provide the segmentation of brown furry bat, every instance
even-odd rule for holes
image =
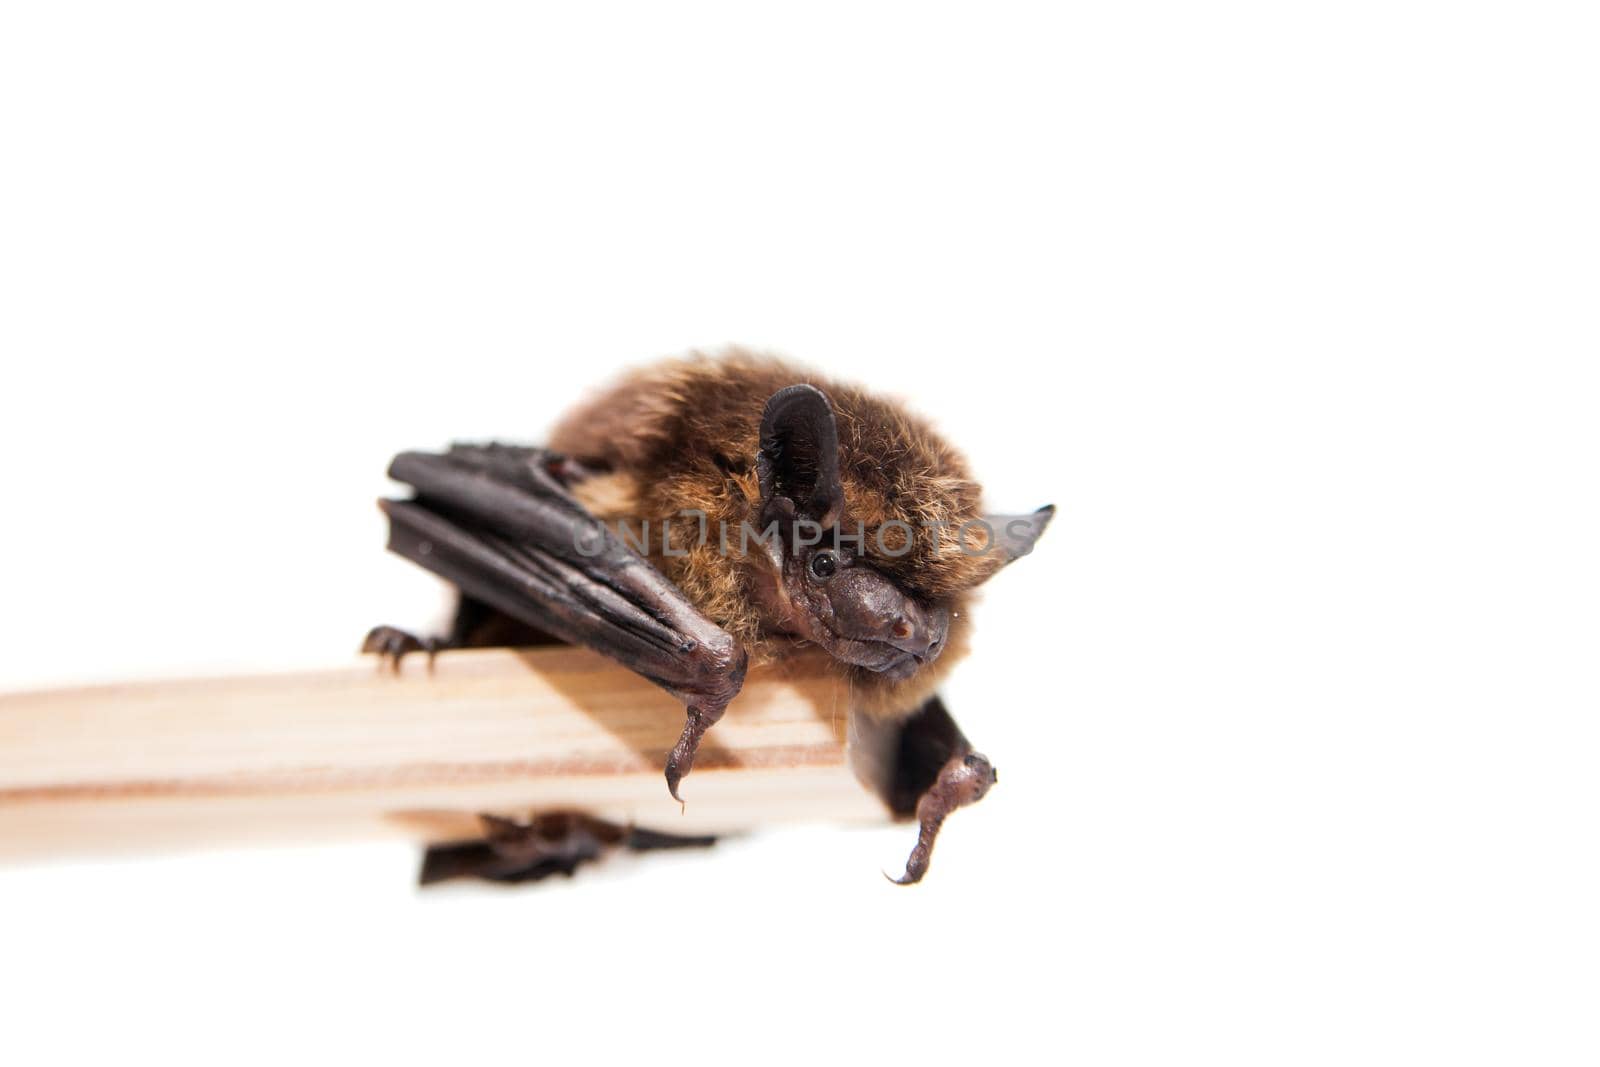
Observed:
[[[735,350],[718,358],[690,357],[637,370],[574,411],[556,427],[548,449],[460,445],[443,455],[404,453],[392,465],[390,475],[415,487],[415,500],[384,502],[391,519],[391,548],[456,583],[464,605],[450,637],[424,641],[384,626],[369,635],[367,649],[396,658],[411,650],[481,642],[485,625],[508,618],[608,654],[683,698],[688,707],[685,729],[667,764],[667,779],[674,798],[702,737],[739,690],[748,662],[772,662],[809,643],[824,647],[850,682],[856,711],[878,724],[908,724],[899,747],[923,768],[896,772],[916,791],[921,833],[902,882],[922,877],[939,825],[950,810],[979,799],[996,780],[992,766],[966,743],[932,694],[965,647],[971,590],[1031,548],[1054,512],[1049,506],[1026,516],[986,518],[964,458],[924,422],[893,402],[778,361]],[[920,741],[910,731],[925,719]]]

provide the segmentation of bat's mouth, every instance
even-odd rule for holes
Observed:
[[[894,681],[899,681],[907,679],[917,672],[927,661],[925,657],[901,651],[887,666],[872,668],[880,675]]]
[[[910,677],[933,657],[909,652],[883,641],[849,639],[835,636],[830,652],[835,658],[873,672],[893,681],[899,681]]]

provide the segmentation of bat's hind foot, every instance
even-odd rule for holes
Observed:
[[[918,840],[908,859],[905,872],[900,878],[891,880],[902,886],[920,882],[928,870],[935,841],[945,819],[958,808],[979,802],[998,780],[997,772],[988,759],[980,753],[968,751],[953,756],[941,767],[936,780],[919,799],[916,810],[919,826]]]
[[[406,631],[387,625],[379,625],[370,630],[363,641],[361,649],[362,653],[377,655],[380,669],[387,665],[396,674],[400,673],[402,660],[407,655],[416,651],[427,654],[429,669],[432,670],[435,654],[446,645],[439,638],[429,637],[420,638]]]

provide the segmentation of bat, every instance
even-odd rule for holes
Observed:
[[[595,649],[660,686],[685,704],[685,726],[665,765],[666,786],[676,800],[702,739],[739,692],[749,664],[775,662],[808,645],[820,646],[850,685],[853,719],[888,752],[890,808],[919,821],[919,836],[899,883],[914,883],[926,873],[939,829],[950,812],[979,800],[998,779],[990,760],[974,750],[936,696],[938,684],[967,649],[971,592],[1031,549],[1054,515],[1051,505],[1017,516],[987,516],[964,457],[901,404],[772,358],[739,351],[669,360],[630,373],[561,419],[546,447],[458,444],[443,453],[404,452],[394,458],[388,474],[414,490],[411,499],[379,501],[389,520],[389,549],[452,582],[462,596],[449,633],[425,639],[387,625],[371,630],[362,648],[397,665],[405,654],[454,648],[565,642]]]

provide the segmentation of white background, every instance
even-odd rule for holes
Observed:
[[[45,865],[0,871],[0,1057],[7,1061],[776,1062],[1371,1063],[1594,1063],[1597,1039],[1597,390],[1596,27],[1580,4],[605,6],[557,15],[523,6],[318,3],[8,4],[0,15],[1,684],[10,687],[340,662],[374,621],[427,623],[439,599],[431,578],[384,554],[376,498],[389,454],[458,437],[538,440],[565,406],[626,363],[732,341],[771,348],[910,398],[968,450],[997,508],[1061,507],[1037,553],[992,584],[975,650],[946,695],[1004,780],[985,803],[951,821],[927,884],[897,891],[877,873],[904,860],[908,831],[787,830],[691,856],[622,863],[546,889],[415,894],[411,850],[383,844]]]

